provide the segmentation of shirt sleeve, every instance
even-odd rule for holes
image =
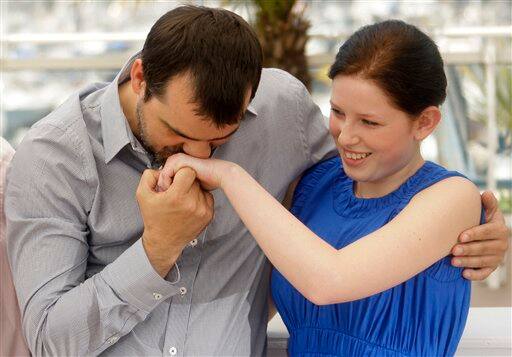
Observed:
[[[88,233],[88,215],[94,200],[96,178],[87,170],[86,145],[70,130],[40,124],[30,130],[14,157],[7,175],[7,183],[5,195],[5,210],[7,222],[8,253],[22,313],[22,325],[31,353],[38,356],[55,355],[97,355],[128,333],[162,302],[180,291],[177,287],[159,276],[150,264],[140,239],[97,274],[87,279],[85,275],[89,257]]]
[[[296,79],[296,94],[299,116],[301,132],[301,137],[303,142],[304,154],[308,163],[309,168],[318,162],[337,155],[337,151],[332,137],[329,132],[326,119],[323,115],[320,109],[313,101],[306,87]]]

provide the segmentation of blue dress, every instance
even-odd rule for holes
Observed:
[[[290,334],[288,349],[289,355],[312,356],[441,356],[454,355],[465,325],[470,301],[470,282],[462,277],[462,269],[452,267],[449,255],[409,280],[388,290],[360,300],[323,306],[318,306],[305,299],[275,268],[272,273],[271,286],[274,302]],[[305,173],[295,191],[291,212],[320,237],[334,247],[339,249],[376,230],[394,218],[409,202],[416,193],[447,177],[462,176],[456,172],[451,172],[432,162],[427,162],[411,177],[395,191],[381,198],[369,199],[357,198],[353,192],[353,181],[344,173],[339,156],[318,164]]]

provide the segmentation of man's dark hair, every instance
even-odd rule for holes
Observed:
[[[146,39],[141,55],[146,90],[144,100],[148,100],[153,96],[162,98],[169,80],[179,74],[190,74],[195,94],[193,100],[197,105],[197,114],[209,118],[219,127],[238,123],[243,113],[244,100],[248,89],[252,89],[251,98],[255,95],[261,75],[262,63],[262,49],[254,31],[244,19],[232,12],[222,9],[193,6],[180,6],[166,13],[152,27]]]
[[[389,20],[363,27],[353,34],[340,48],[335,60],[330,69],[329,76],[332,80],[337,75],[357,76],[374,81],[390,98],[397,107],[411,115],[416,116],[429,106],[439,106],[444,102],[446,95],[447,80],[444,72],[443,61],[435,43],[431,38],[414,26],[398,20]]]

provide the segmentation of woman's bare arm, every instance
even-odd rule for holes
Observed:
[[[292,215],[242,169],[235,167],[223,181],[222,188],[235,209],[270,260],[289,281],[309,300],[318,304],[330,304],[359,299],[383,291],[409,279],[449,253],[460,232],[478,223],[481,209],[479,192],[469,180],[458,177],[448,178],[417,194],[400,214],[385,226],[340,250],[335,249],[317,236]]]
[[[187,166],[195,170],[198,178],[209,188],[222,188],[230,202],[271,262],[306,298],[319,305],[343,302],[363,298],[388,289],[407,280],[448,254],[461,232],[479,223],[481,207],[479,192],[470,181],[459,177],[451,177],[435,184],[417,194],[402,211],[386,225],[342,249],[337,250],[320,238],[296,218],[239,166],[220,160],[202,160],[178,154],[168,159],[161,176],[172,177],[179,168]]]

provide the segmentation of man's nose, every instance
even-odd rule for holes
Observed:
[[[193,156],[197,158],[206,159],[210,157],[211,155],[211,146],[209,142],[201,142],[197,141],[199,142],[188,142],[183,145],[183,151],[187,154],[191,156]]]

